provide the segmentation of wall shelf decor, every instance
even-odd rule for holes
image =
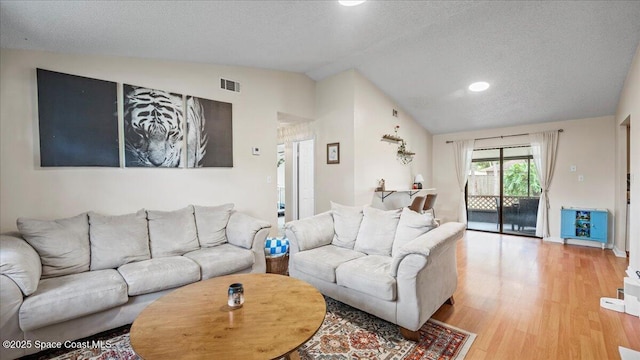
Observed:
[[[388,134],[384,134],[381,140],[393,143],[397,143],[396,144],[402,141],[403,141],[403,139],[399,137],[392,135]]]
[[[413,195],[417,194],[420,190],[384,190],[382,191],[375,191],[381,193],[381,201],[384,202],[384,199],[393,194],[393,193],[400,192],[408,193],[410,199],[411,199]]]
[[[410,199],[415,195],[422,191],[425,191],[431,193],[435,192],[437,190],[434,188],[430,188],[428,189],[421,189],[399,190],[382,190],[376,189],[375,192],[377,193],[381,193],[381,200],[383,203],[386,198],[394,193],[405,193],[409,195],[409,199]]]
[[[397,154],[397,159],[403,163],[403,164],[407,164],[411,162],[415,153],[407,150],[406,145],[406,141],[402,138],[398,136],[398,131],[399,127],[397,124],[394,128],[394,135],[388,134],[384,134],[381,139],[381,141],[389,142],[398,145]]]

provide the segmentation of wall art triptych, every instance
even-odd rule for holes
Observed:
[[[37,69],[38,89],[38,101],[41,167],[70,166],[96,166],[119,167],[119,147],[117,113],[117,83]]]
[[[123,84],[124,162],[126,167],[233,167],[232,126],[232,104],[186,95],[186,103],[182,94],[127,84]],[[41,166],[103,166],[118,167],[120,145],[118,140],[117,83],[37,69],[41,162]]]

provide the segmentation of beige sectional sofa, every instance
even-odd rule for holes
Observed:
[[[0,244],[0,329],[3,345],[0,349],[0,359],[12,359],[39,351],[48,342],[60,342],[77,339],[131,323],[142,310],[154,300],[178,287],[197,281],[228,274],[254,272],[265,273],[264,243],[271,224],[233,210],[233,203],[214,207],[192,206],[170,212],[141,210],[134,214],[107,216],[92,212],[65,219],[47,221],[28,219],[18,219],[18,233],[1,235]]]
[[[384,211],[369,207],[349,207],[332,203],[332,210],[306,219],[290,222],[285,225],[285,231],[290,243],[289,275],[309,282],[326,295],[400,326],[404,337],[416,339],[417,331],[445,301],[451,299],[457,286],[456,241],[463,236],[465,229],[464,224],[452,222],[437,226],[433,221],[431,214],[419,214],[407,208],[398,210]]]

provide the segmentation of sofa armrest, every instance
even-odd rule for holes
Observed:
[[[17,286],[15,282],[6,276],[0,274],[0,332],[2,341],[11,340],[24,340],[24,334],[19,326],[19,311],[23,301],[23,295],[21,289]],[[14,359],[26,355],[25,347],[12,347],[2,346],[0,349],[0,359]]]
[[[25,296],[31,295],[37,288],[41,276],[42,268],[40,257],[36,251],[23,239],[17,235],[4,234],[0,236],[0,275],[4,275],[13,281],[20,289]]]
[[[290,254],[294,254],[300,251],[308,250],[322,246],[327,245],[331,243],[335,234],[333,218],[330,211],[307,218],[290,222],[285,225],[285,234],[290,242]]]
[[[266,238],[271,227],[270,223],[236,211],[232,211],[226,229],[226,234],[228,242],[232,245],[252,250],[254,257],[254,263],[251,270],[252,273],[266,273],[266,263],[264,249]]]
[[[436,251],[437,248],[445,246],[450,243],[454,243],[463,236],[465,229],[464,223],[450,222],[437,227],[430,231],[420,236],[401,247],[393,259],[390,270],[390,274],[395,277],[397,276],[399,265],[409,255],[413,254],[420,255],[427,258],[432,251]]]
[[[262,229],[267,229],[271,227],[270,223],[236,211],[233,211],[230,216],[226,229],[226,234],[228,242],[233,245],[248,249],[252,249],[256,240],[256,236],[260,231]],[[261,245],[264,246],[264,238]]]

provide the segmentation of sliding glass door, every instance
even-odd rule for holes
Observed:
[[[474,150],[472,165],[467,186],[467,212],[469,229],[505,233],[534,236],[535,232],[540,187],[538,181],[530,147],[526,146],[516,147]]]
[[[469,175],[467,185],[467,209],[468,229],[500,232],[499,205],[499,201],[501,194],[501,163],[500,161],[501,153],[500,149],[489,149],[485,150],[474,150],[471,169]]]

